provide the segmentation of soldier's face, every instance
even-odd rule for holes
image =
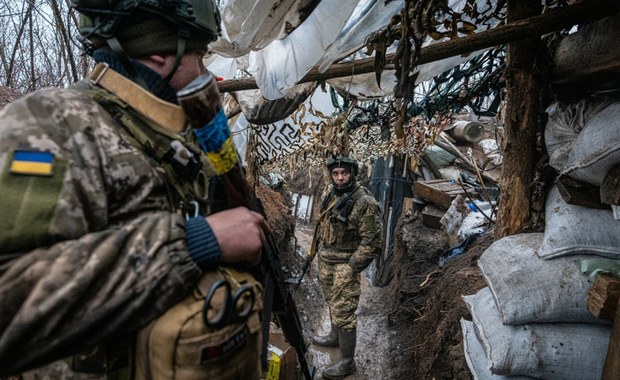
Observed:
[[[343,168],[334,168],[331,172],[332,181],[337,187],[341,187],[346,185],[350,182],[351,178],[351,174],[347,169]]]
[[[205,73],[206,69],[203,62],[203,53],[197,52],[191,52],[185,54],[182,58],[180,64],[172,78],[169,84],[177,91],[183,88],[198,76]],[[171,56],[174,60],[175,56]]]

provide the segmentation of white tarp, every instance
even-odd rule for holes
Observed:
[[[321,72],[327,70],[331,64],[364,57],[361,51],[369,35],[387,26],[394,15],[402,10],[404,0],[360,0],[320,1],[306,20],[300,20],[300,8],[308,4],[304,0],[224,0],[221,6],[223,32],[221,38],[211,45],[211,49],[220,56],[231,57],[226,60],[215,59],[212,64],[225,74],[217,74],[227,79],[235,78],[238,70],[243,70],[254,78],[263,97],[270,100],[281,98],[313,68],[317,66]],[[376,82],[374,73],[361,76],[327,80],[328,84],[342,92],[364,99],[391,96],[396,82],[393,70],[386,70],[382,75],[380,88]],[[477,51],[468,55],[454,57],[418,66],[416,83],[421,83],[481,53]],[[448,5],[458,13],[468,4],[465,0],[450,0]],[[487,0],[476,0],[477,10],[493,10]],[[438,42],[427,37],[423,46]],[[463,21],[477,22],[463,15]],[[492,20],[487,27],[493,25]]]

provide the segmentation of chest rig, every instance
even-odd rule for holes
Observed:
[[[333,192],[328,195],[321,206],[324,208],[325,219],[320,226],[320,239],[324,247],[334,250],[343,251],[353,251],[357,246],[359,239],[359,234],[357,221],[350,219],[354,207],[356,203],[366,192],[363,188],[359,187],[348,193],[346,193],[337,198]]]
[[[185,133],[187,126],[182,109],[178,106],[159,99],[138,85],[110,69],[104,64],[98,64],[88,79],[77,83],[71,87],[86,94],[103,107],[119,124],[129,136],[129,142],[136,148],[141,150],[157,163],[156,169],[165,178],[171,205],[179,214],[187,216],[201,213],[206,216],[211,212],[214,190],[213,181],[209,179],[215,178],[215,169],[192,139],[193,135]]]
[[[346,224],[356,202],[362,195],[366,194],[365,189],[358,187],[350,193],[343,194],[331,208],[328,212],[327,218],[332,224],[339,223]],[[321,212],[328,210],[329,206],[333,201],[335,196],[333,190],[329,195],[324,198],[320,208]]]

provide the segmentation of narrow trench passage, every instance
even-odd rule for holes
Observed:
[[[358,322],[357,344],[355,357],[357,368],[355,372],[345,378],[350,380],[395,379],[396,370],[391,359],[391,353],[398,348],[395,343],[395,332],[389,328],[387,315],[388,311],[387,288],[381,288],[372,286],[368,277],[367,270],[362,275],[362,288],[360,300],[357,312]],[[317,276],[317,265],[314,261],[311,268],[294,294],[308,344],[308,359],[315,370],[315,379],[322,379],[321,373],[332,361],[336,361],[340,358],[339,349],[322,347],[311,343],[311,336],[326,333],[330,325],[328,310],[324,303]],[[301,256],[300,261],[307,255],[312,239],[313,225],[305,224],[298,222],[295,229],[295,235],[297,242],[296,253]]]

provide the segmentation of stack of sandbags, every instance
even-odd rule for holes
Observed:
[[[620,219],[620,208],[619,199],[620,195],[617,190],[618,176],[617,172],[620,167],[620,100],[604,98],[585,99],[570,105],[555,104],[548,109],[549,117],[545,130],[545,142],[550,159],[548,163],[562,175],[583,183],[599,188],[601,202],[609,204],[615,213],[615,219]]]
[[[475,379],[530,378],[555,379],[599,379],[604,365],[611,331],[611,322],[594,317],[587,308],[588,292],[592,285],[592,279],[582,272],[582,264],[602,257],[617,262],[620,258],[620,224],[611,209],[595,209],[569,204],[563,199],[557,187],[553,187],[547,195],[544,233],[534,233],[509,236],[495,242],[480,256],[479,265],[487,286],[476,294],[463,297],[473,318],[461,321],[466,361]],[[572,105],[551,107],[545,137],[551,165],[565,176],[599,187],[612,167],[620,165],[620,103],[607,100],[585,100]]]
[[[589,278],[580,271],[580,262],[588,255],[575,255],[544,259],[539,256],[545,236],[539,232],[506,237],[493,243],[481,256],[479,264],[487,286],[476,294],[463,297],[472,317],[472,322],[461,320],[466,360],[475,379],[500,379],[504,377],[556,379],[599,379],[604,363],[611,328],[607,322],[596,318],[587,310],[587,294],[591,284]]]

